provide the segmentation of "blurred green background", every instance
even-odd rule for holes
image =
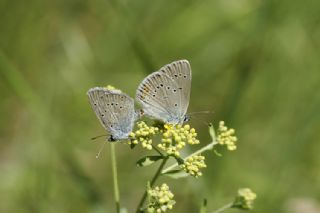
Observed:
[[[159,182],[168,182],[176,196],[175,212],[197,212],[203,198],[208,198],[208,208],[213,210],[231,201],[239,187],[250,187],[259,195],[253,212],[298,212],[309,213],[320,212],[320,23],[320,1],[233,0],[177,1],[124,0],[120,1],[97,0],[43,1],[38,0],[22,1],[0,0],[0,114],[0,212],[114,212],[109,145],[98,160],[95,156],[104,139],[92,143],[89,138],[104,133],[87,100],[86,93],[90,87],[112,84],[132,96],[141,80],[149,73],[172,61],[184,58],[190,61],[193,71],[192,91],[189,112],[212,110],[215,114],[203,116],[205,121],[216,123],[220,120],[225,120],[227,125],[235,128],[239,137],[238,150],[234,152],[222,151],[224,157],[218,157],[211,153],[206,154],[208,167],[200,179],[188,178],[178,181],[163,178]],[[121,198],[121,204],[133,212],[147,182],[154,172],[155,167],[137,168],[134,161],[148,152],[140,149],[130,150],[127,145],[117,144]],[[202,145],[209,142],[207,127],[196,118],[190,122],[198,131]]]

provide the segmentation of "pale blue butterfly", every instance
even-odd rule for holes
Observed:
[[[114,141],[128,139],[129,134],[132,130],[134,125],[135,120],[138,118],[138,113],[135,112],[134,105],[134,100],[130,97],[124,93],[119,90],[112,90],[101,87],[96,87],[90,89],[87,93],[91,105],[97,117],[101,123],[104,128],[110,133],[109,141]]]
[[[151,74],[144,79],[137,89],[136,98],[141,105],[145,114],[151,117],[162,121],[166,123],[174,124],[181,124],[185,122],[190,118],[186,115],[189,103],[191,86],[191,68],[189,62],[186,60],[179,60],[163,66],[159,71],[157,71]]]

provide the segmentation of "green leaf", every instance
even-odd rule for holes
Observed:
[[[137,166],[140,167],[148,166],[154,163],[159,160],[164,158],[165,157],[158,155],[160,156],[146,156],[140,159],[136,162]]]
[[[171,170],[165,173],[162,174],[171,178],[176,179],[184,178],[189,176],[190,175],[183,170],[178,169],[174,170]]]
[[[213,124],[211,123],[209,123],[209,133],[212,139],[212,141],[216,141],[216,136]]]

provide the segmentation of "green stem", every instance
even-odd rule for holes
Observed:
[[[185,160],[190,157],[200,154],[208,150],[212,150],[215,145],[218,144],[215,140],[213,141],[207,145],[203,147],[195,152],[184,158],[182,159]],[[177,166],[178,166],[178,163],[176,163],[168,167],[162,171],[162,174],[166,173],[171,170]]]
[[[218,213],[222,212],[227,209],[231,208],[233,205],[233,203],[230,203],[212,212],[213,213]]]
[[[153,149],[159,154],[159,155],[164,156],[164,155],[156,146],[152,144]]]
[[[111,147],[111,155],[112,167],[113,179],[114,189],[114,193],[116,208],[116,213],[120,213],[120,198],[119,191],[118,180],[117,171],[116,156],[115,143],[110,143]]]
[[[163,160],[154,176],[151,181],[150,184],[151,189],[154,185],[156,181],[161,174],[161,172],[166,163],[168,159],[168,156],[166,156]],[[143,205],[147,197],[148,189],[144,192],[144,193],[141,199],[137,208],[136,213],[140,213]]]

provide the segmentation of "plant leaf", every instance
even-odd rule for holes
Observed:
[[[148,166],[154,163],[159,160],[165,158],[162,156],[158,155],[156,156],[146,156],[140,159],[136,162],[137,166],[140,167]]]
[[[210,136],[212,139],[212,141],[216,141],[216,136],[213,124],[211,123],[209,123],[209,132]]]
[[[163,173],[163,175],[173,178],[173,179],[177,179],[184,178],[189,176],[189,174],[182,170],[178,169],[174,170],[171,170],[165,173]]]

